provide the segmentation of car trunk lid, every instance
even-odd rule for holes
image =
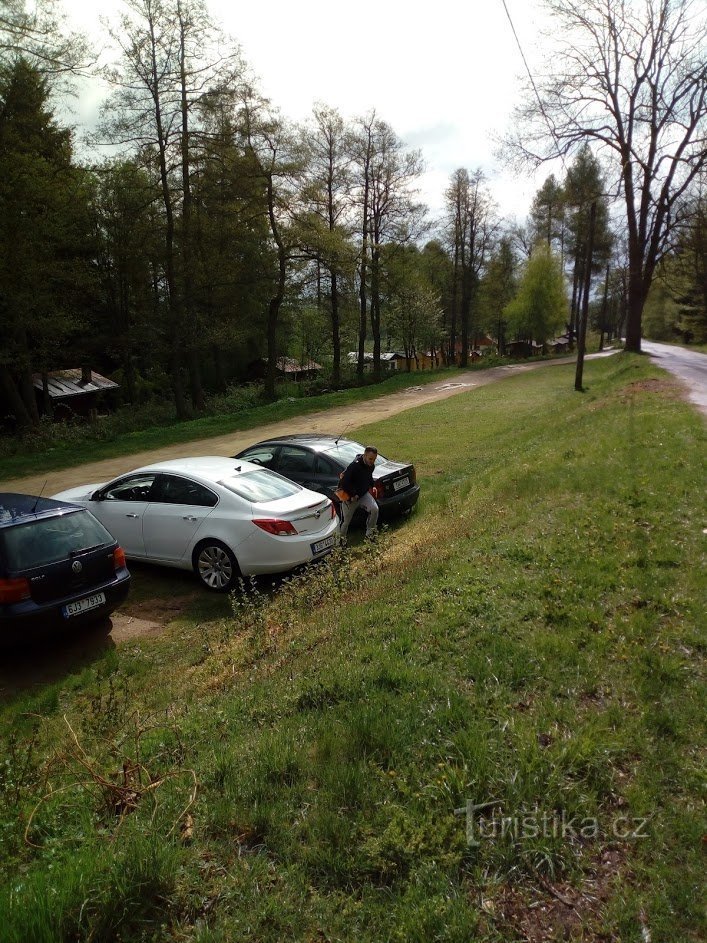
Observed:
[[[331,508],[331,500],[321,497],[317,499],[314,493],[310,492],[312,500],[306,503],[302,503],[302,491],[298,495],[266,503],[252,505],[254,518],[262,519],[271,518],[290,522],[299,534],[317,534],[327,529],[332,519]]]
[[[414,486],[416,478],[414,465],[387,461],[384,463],[376,466],[374,470],[374,484],[380,498],[402,493]]]
[[[26,571],[22,574],[29,582],[32,599],[38,603],[44,603],[80,594],[85,588],[87,593],[98,585],[109,582],[115,577],[114,557],[112,548],[104,548],[99,550]]]

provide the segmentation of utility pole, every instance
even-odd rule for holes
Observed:
[[[578,335],[577,361],[576,365],[575,390],[580,392],[584,389],[582,384],[584,359],[586,343],[586,334],[588,317],[589,297],[595,228],[596,214],[596,200],[591,203],[587,251],[584,276],[584,287]]]

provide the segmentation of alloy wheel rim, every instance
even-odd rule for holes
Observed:
[[[223,548],[216,546],[210,546],[204,548],[199,555],[198,562],[198,568],[200,577],[205,584],[211,588],[218,589],[223,589],[229,584],[233,577],[233,566],[229,557]]]

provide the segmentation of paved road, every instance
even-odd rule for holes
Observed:
[[[687,388],[687,394],[689,398],[700,410],[703,414],[707,415],[707,354],[702,353],[681,347],[642,340],[641,345],[643,352],[649,354],[654,363],[668,371],[680,380]]]

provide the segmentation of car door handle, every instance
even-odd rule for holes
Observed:
[[[183,517],[183,520],[193,522],[197,521],[198,519],[197,517],[192,515],[188,515]]]
[[[126,517],[131,518],[138,519],[139,517],[139,515],[134,513],[128,513],[127,512]]]

